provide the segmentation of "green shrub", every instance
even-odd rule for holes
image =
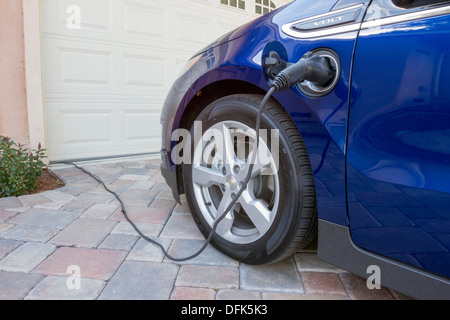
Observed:
[[[25,148],[20,144],[17,145],[14,141],[7,137],[0,136],[0,198],[25,195],[36,189],[38,180],[46,166],[46,164],[42,161],[45,157],[45,149],[42,148],[40,143],[37,150],[32,150]]]

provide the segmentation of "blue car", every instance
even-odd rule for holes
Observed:
[[[161,116],[163,131],[161,170],[177,201],[184,194],[196,224],[214,247],[236,260],[249,264],[268,264],[287,258],[318,239],[318,258],[368,279],[376,270],[382,285],[419,299],[450,299],[450,1],[434,0],[297,0],[227,34],[196,54],[189,62],[167,96]]]

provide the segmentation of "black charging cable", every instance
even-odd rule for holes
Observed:
[[[274,93],[288,89],[300,82],[307,80],[320,85],[324,85],[330,81],[334,75],[329,63],[328,59],[316,56],[306,55],[298,62],[291,65],[279,73],[271,84],[269,90],[261,102],[257,114],[255,127],[256,133],[256,142],[252,155],[252,159],[249,160],[249,166],[246,178],[239,191],[222,214],[218,215],[215,220],[210,233],[202,247],[196,253],[184,258],[177,258],[170,255],[160,243],[144,235],[129,217],[125,209],[125,205],[118,195],[113,191],[109,189],[101,179],[87,170],[79,166],[72,162],[58,162],[58,164],[63,164],[72,165],[90,176],[98,182],[119,201],[123,215],[126,219],[140,236],[147,241],[159,247],[165,256],[169,259],[176,262],[181,262],[190,260],[198,256],[207,248],[216,232],[218,225],[227,215],[247,187],[251,177],[259,146],[261,121],[263,111],[267,103]]]
[[[71,165],[75,167],[90,176],[104,187],[106,191],[114,195],[120,204],[122,213],[126,219],[140,236],[147,241],[159,247],[163,254],[169,259],[176,262],[181,262],[191,260],[201,254],[207,247],[210,243],[214,235],[219,224],[226,216],[235,204],[246,188],[250,180],[256,158],[257,151],[253,151],[252,158],[249,164],[249,170],[243,185],[232,201],[220,216],[217,217],[214,223],[211,232],[203,245],[196,253],[184,258],[177,258],[170,255],[163,246],[162,244],[148,237],[144,234],[142,232],[129,217],[126,211],[124,203],[116,193],[108,188],[104,182],[97,176],[85,169],[72,162],[63,161],[56,164],[62,164]],[[276,90],[276,86],[272,86],[262,101],[259,108],[255,126],[256,132],[256,146],[255,150],[258,150],[259,146],[261,118],[264,108],[268,101]]]

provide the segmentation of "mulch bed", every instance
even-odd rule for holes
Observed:
[[[51,173],[46,169],[45,169],[43,173],[39,179],[38,182],[37,188],[33,191],[28,194],[35,194],[40,193],[46,191],[54,190],[60,188],[64,186],[64,184],[61,180]]]

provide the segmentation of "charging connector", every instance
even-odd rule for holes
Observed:
[[[295,64],[292,64],[277,74],[271,86],[276,88],[277,92],[289,89],[293,86],[304,81],[308,81],[313,83],[320,87],[324,87],[332,81],[335,75],[328,59],[323,57],[310,54],[307,54]]]

